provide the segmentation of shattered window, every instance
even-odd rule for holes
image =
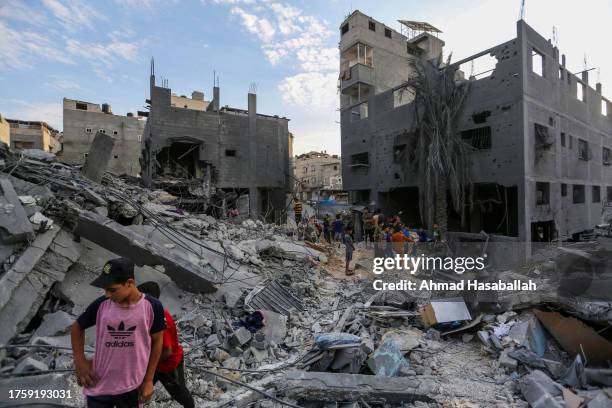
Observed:
[[[536,148],[541,149],[546,149],[553,145],[550,137],[549,128],[543,125],[536,123],[534,125],[535,132],[535,136]]]
[[[346,24],[341,27],[341,35],[343,35],[349,31],[349,26],[347,22]]]
[[[398,145],[394,146],[393,151],[393,162],[395,163],[399,163],[403,161],[404,156],[406,149],[406,144],[400,144],[402,145]]]
[[[544,55],[535,49],[532,49],[532,71],[536,74],[541,77],[545,77],[544,72],[545,72],[544,67]]]
[[[561,146],[564,147],[566,146],[566,134],[563,132],[561,132]]]
[[[81,110],[87,110],[87,104],[85,103],[81,103],[77,102],[76,105],[76,109]]]
[[[536,182],[536,205],[548,205],[550,202],[549,192],[550,188],[550,184],[546,182]]]
[[[561,185],[561,196],[563,197],[567,196],[567,184],[563,183]]]
[[[608,186],[607,189],[607,202],[612,202],[612,187]]]
[[[592,186],[592,203],[599,203],[600,201],[600,186]]]
[[[487,149],[491,148],[491,126],[486,126],[473,129],[466,130],[461,132],[461,136],[464,142],[468,144],[474,148],[480,150]]]
[[[369,156],[368,152],[363,152],[365,153],[362,153],[351,155],[351,166],[369,166]]]
[[[392,33],[390,29],[386,28],[385,27],[385,31],[384,33],[385,37],[392,38]]]
[[[588,147],[588,142],[584,140],[580,139],[579,138],[578,153],[578,158],[581,160],[585,160],[585,161],[589,160]]]
[[[601,104],[601,113],[603,116],[607,116],[608,114],[608,107],[607,109],[608,104],[606,100],[604,99],[602,99]]]
[[[610,154],[611,152],[609,148],[603,147],[602,150],[602,161],[603,165],[608,166],[611,164],[610,159],[611,159]]]
[[[585,186],[583,185],[573,185],[573,203],[576,204],[581,204],[585,203]]]
[[[374,31],[376,31],[376,25],[373,21],[369,21],[369,30]]]

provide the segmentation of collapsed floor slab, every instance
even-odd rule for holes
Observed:
[[[350,374],[341,374],[326,372],[291,371],[286,374],[286,383],[285,394],[291,398],[322,401],[378,401],[382,400],[389,403],[397,403],[411,401],[433,401],[428,395],[433,395],[440,384],[430,379],[418,379],[406,377],[394,378],[370,375]]]
[[[208,262],[204,262],[200,265],[196,265],[167,248],[140,235],[128,228],[99,214],[82,210],[79,214],[78,224],[75,233],[80,236],[84,237],[114,253],[131,259],[135,264],[152,266],[161,265],[165,268],[165,273],[181,288],[189,292],[198,293],[202,292],[209,293],[216,291],[219,280],[215,270],[211,268]],[[206,261],[203,257],[200,261]]]

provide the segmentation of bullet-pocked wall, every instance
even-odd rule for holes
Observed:
[[[197,170],[186,176],[193,178],[209,177],[214,187],[222,189],[249,188],[251,211],[257,214],[270,201],[274,201],[274,208],[284,208],[284,194],[290,192],[289,143],[288,118],[256,114],[256,94],[248,94],[248,110],[220,107],[218,87],[213,94],[217,99],[210,102],[206,111],[175,106],[171,106],[171,89],[152,85],[151,89],[150,110],[148,122],[144,132],[143,148],[143,176],[146,182],[151,183],[154,179],[163,175],[165,155],[170,155],[168,148],[174,145],[183,144],[187,146],[182,155],[193,149]],[[167,160],[177,160],[176,156]],[[273,193],[268,190],[280,190]]]
[[[116,174],[126,174],[134,176],[140,175],[140,162],[139,164],[141,140],[146,120],[135,116],[125,116],[113,114],[109,105],[104,105],[104,112],[99,104],[68,99],[64,97],[63,104],[63,125],[64,131],[62,152],[59,159],[70,164],[83,164],[85,161],[96,133],[101,132],[111,136],[115,142],[107,170]]]
[[[516,38],[455,63],[462,68],[471,64],[471,60],[484,56],[494,58],[494,68],[469,78],[469,91],[457,119],[457,130],[467,143],[472,143],[472,178],[478,191],[474,198],[482,204],[481,209],[472,212],[468,231],[495,230],[492,220],[499,216],[500,233],[517,237],[521,240],[553,239],[590,229],[601,220],[602,202],[612,197],[612,155],[604,149],[612,149],[612,121],[610,104],[601,94],[601,84],[594,89],[588,85],[586,76],[568,75],[557,49],[522,21],[518,21]],[[388,199],[393,193],[408,188],[402,198],[409,201],[411,195],[418,194],[416,175],[410,170],[410,165],[397,163],[400,156],[414,127],[414,102],[398,104],[397,91],[402,85],[398,83],[393,89],[371,95],[360,104],[346,106],[341,112],[341,133],[344,188],[352,193],[353,200],[364,204],[373,202],[383,210],[392,206]],[[498,205],[499,197],[505,202],[493,219],[485,214],[487,207]],[[384,70],[393,70],[394,66],[385,66]]]

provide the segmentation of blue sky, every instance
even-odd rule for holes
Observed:
[[[254,82],[257,86],[259,112],[290,117],[290,130],[295,134],[295,153],[317,149],[340,154],[340,136],[337,95],[339,23],[356,8],[399,31],[398,19],[427,21],[443,31],[440,37],[446,41],[445,53],[453,52],[453,59],[465,57],[514,37],[520,0],[431,1],[391,0],[365,1],[205,0],[0,0],[0,113],[9,118],[46,121],[61,130],[61,103],[63,97],[99,103],[108,102],[118,114],[142,109],[148,94],[149,57],[155,56],[157,79],[167,78],[174,93],[190,95],[193,90],[203,90],[207,99],[211,94],[214,70],[220,78],[221,104],[246,109],[249,85]],[[588,0],[588,6],[571,1],[526,0],[525,20],[547,38],[552,37],[552,27],[556,26],[560,51],[567,54],[569,71],[576,72],[583,69],[585,54],[589,67],[599,68],[591,72],[592,87],[599,77],[607,97],[612,96],[612,60],[608,43],[612,33],[608,20],[612,13],[612,1]]]

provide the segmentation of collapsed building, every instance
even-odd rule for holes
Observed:
[[[289,119],[257,113],[257,97],[253,90],[248,95],[248,110],[220,106],[220,86],[214,86],[212,101],[204,103],[202,92],[194,93],[194,98],[174,97],[169,87],[156,85],[153,62],[150,80],[150,111],[143,138],[142,151],[142,177],[146,185],[166,189],[183,197],[183,204],[205,208],[214,197],[216,206],[223,214],[227,208],[237,208],[241,214],[263,215],[273,220],[281,218],[286,204],[286,196],[291,190],[290,159],[291,155],[288,126]]]
[[[136,263],[136,282],[156,281],[161,289],[160,302],[173,314],[184,351],[185,382],[199,407],[280,407],[425,408],[495,406],[605,407],[612,401],[611,339],[612,305],[611,237],[554,247],[521,270],[498,273],[488,265],[482,280],[529,279],[537,283],[538,291],[499,291],[482,296],[455,289],[444,290],[441,300],[434,289],[376,291],[373,285],[372,252],[358,242],[355,258],[356,279],[344,276],[344,250],[336,245],[295,240],[295,230],[288,225],[267,224],[259,220],[222,220],[178,208],[181,198],[164,191],[143,188],[130,176],[117,177],[104,170],[113,142],[109,135],[98,132],[84,167],[61,164],[51,156],[0,149],[3,166],[0,172],[0,344],[0,395],[8,395],[13,390],[38,390],[35,405],[84,406],[82,388],[76,383],[69,330],[74,321],[101,292],[90,284],[108,260],[122,255]],[[392,284],[396,272],[417,285],[430,281],[449,283],[448,272],[437,270],[414,275],[389,270]],[[151,406],[159,408],[177,406],[158,385]],[[96,349],[95,328],[85,331],[86,355],[91,358]],[[558,272],[560,266],[572,271],[567,276]],[[98,183],[90,175],[102,173]],[[473,279],[475,274],[468,272],[462,278]]]
[[[147,112],[138,112],[136,117],[133,113],[129,113],[125,116],[113,114],[111,106],[106,103],[101,105],[89,102],[75,100],[63,98],[63,148],[60,156],[62,161],[69,164],[84,164],[94,137],[98,132],[109,135],[114,141],[114,147],[112,153],[112,159],[109,165],[108,170],[116,174],[126,174],[136,177],[140,172],[140,166],[139,162],[141,141],[146,119],[143,115]]]
[[[591,89],[587,71],[575,75],[566,69],[566,56],[522,20],[517,22],[517,37],[452,64],[459,69],[457,80],[482,58],[492,59],[491,69],[469,74],[469,90],[458,115],[456,130],[471,148],[471,174],[474,185],[469,214],[463,226],[459,214],[449,211],[449,230],[503,235],[527,242],[570,238],[600,223],[603,206],[612,198],[612,170],[610,157],[612,121],[610,101],[603,96],[601,84]],[[408,223],[420,224],[417,174],[404,164],[411,159],[410,148],[415,137],[415,94],[405,86],[411,73],[409,61],[419,58],[425,61],[438,57],[445,42],[436,37],[440,31],[427,23],[399,21],[408,31],[404,35],[355,10],[341,25],[340,55],[341,127],[344,189],[351,192],[353,202],[372,204],[388,212],[402,211]]]

